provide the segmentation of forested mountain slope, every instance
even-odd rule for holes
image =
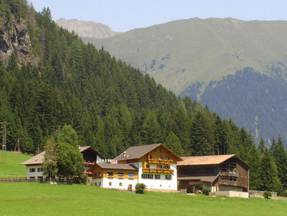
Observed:
[[[277,85],[280,85],[283,92],[287,91],[286,79],[287,75],[287,46],[286,42],[287,32],[287,21],[243,21],[230,18],[222,19],[213,18],[207,19],[193,19],[181,20],[130,31],[107,39],[84,39],[93,43],[98,47],[103,47],[113,55],[129,63],[133,66],[154,77],[156,81],[177,94],[192,97],[206,105],[213,111],[218,112],[221,116],[231,118],[239,125],[250,129],[254,135],[262,136],[270,141],[280,133],[287,143],[287,125],[285,108],[280,107],[271,115],[275,117],[270,119],[270,100],[275,104],[282,104],[282,100],[277,93]],[[215,88],[214,92],[218,92],[214,84],[220,82],[228,89],[230,79],[229,75],[234,75],[233,79],[238,78],[237,83],[241,85],[233,86],[233,90],[223,92],[219,95],[212,94],[213,98],[205,96],[211,88]],[[237,76],[237,72],[247,67],[252,68],[258,76],[253,76],[253,84],[252,91],[244,86],[252,82],[248,82],[248,72]],[[222,96],[226,98],[238,98],[237,102],[225,100],[215,104]],[[270,91],[268,96],[258,98],[262,91]],[[262,78],[265,83],[270,82],[267,89],[260,85]],[[256,100],[246,100],[245,95]],[[242,95],[244,97],[238,97],[234,94]],[[245,116],[250,117],[247,122]],[[281,80],[286,82],[283,86]],[[259,118],[258,122],[253,120]]]

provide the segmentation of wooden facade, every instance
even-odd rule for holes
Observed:
[[[201,162],[198,164],[195,162],[188,164],[186,163],[183,165],[178,164],[177,168],[179,184],[179,190],[194,191],[196,187],[200,188],[204,185],[210,186],[212,192],[221,191],[234,191],[249,192],[249,167],[235,155],[231,155],[228,159],[220,161],[215,163],[205,164]],[[207,157],[213,157],[209,156]],[[218,156],[213,156],[214,157]]]

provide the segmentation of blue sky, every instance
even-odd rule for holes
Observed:
[[[32,2],[36,10],[40,10],[45,6],[50,8],[54,19],[65,18],[75,18],[85,20],[89,20],[101,22],[108,25],[115,31],[126,31],[135,28],[144,27],[173,20],[190,18],[195,17],[205,18],[210,17],[230,17],[248,20],[287,20],[287,0],[28,0]]]

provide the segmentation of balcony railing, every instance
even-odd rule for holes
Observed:
[[[174,171],[169,169],[153,169],[145,168],[141,171],[144,173],[155,174],[173,174]]]
[[[148,163],[153,164],[158,164],[169,165],[173,163],[173,160],[169,160],[157,159],[148,159]]]
[[[233,171],[227,172],[229,171],[223,171],[225,172],[221,172],[220,175],[223,176],[237,177],[239,177],[239,174],[236,172],[231,172]]]

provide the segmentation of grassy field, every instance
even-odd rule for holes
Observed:
[[[26,175],[25,166],[21,165],[20,163],[30,158],[31,156],[15,152],[10,152],[0,151],[0,177],[25,177]]]
[[[143,195],[138,195],[134,193],[100,189],[93,186],[77,185],[54,185],[34,183],[18,183],[12,184],[0,184],[0,216],[82,216],[153,216],[186,216],[190,215],[201,216],[281,216],[286,215],[287,209],[287,202],[258,199],[252,199],[248,200],[242,199],[220,198],[197,196],[190,196],[178,193],[157,193],[149,192]]]

